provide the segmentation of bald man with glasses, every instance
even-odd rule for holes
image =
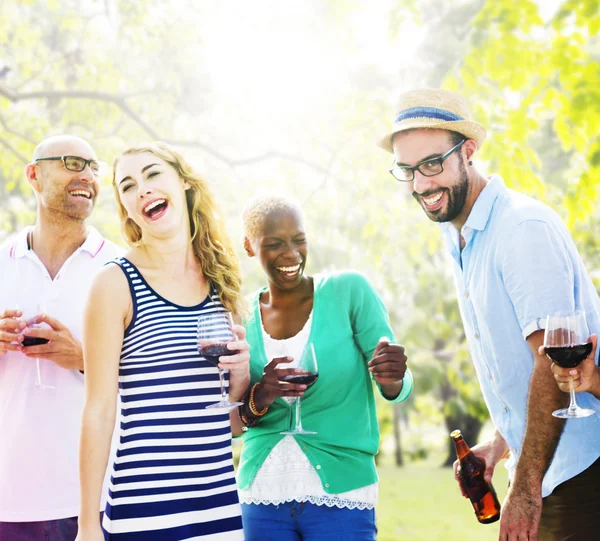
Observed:
[[[44,140],[36,147],[31,163],[26,166],[25,173],[37,199],[37,214],[35,224],[24,229],[0,248],[0,416],[0,541],[72,541],[76,538],[79,500],[78,463],[77,459],[80,419],[84,396],[83,361],[81,343],[82,314],[87,293],[95,272],[107,262],[122,254],[121,248],[103,239],[97,230],[85,223],[95,207],[103,165],[88,142],[73,136],[55,136]]]

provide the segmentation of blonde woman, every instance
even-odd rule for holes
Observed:
[[[206,183],[193,170],[183,157],[165,144],[158,142],[129,149],[114,162],[113,183],[124,235],[131,248],[127,255],[106,266],[93,283],[85,315],[84,342],[86,393],[80,450],[81,501],[78,541],[219,539],[229,541],[243,540],[241,518],[231,454],[231,424],[228,410],[204,409],[219,398],[219,372],[199,354],[196,328],[199,315],[227,311],[239,315],[241,302],[239,268]],[[229,392],[231,400],[238,400],[249,385],[249,350],[243,327],[234,326],[238,340],[228,346],[239,353],[221,358],[220,367],[229,370]],[[108,459],[118,393],[121,402],[119,443],[112,471],[107,507],[101,525],[98,516],[102,482]]]

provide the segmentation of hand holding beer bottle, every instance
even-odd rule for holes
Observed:
[[[459,483],[464,496],[469,498],[473,506],[478,521],[485,524],[497,521],[500,517],[500,505],[492,484],[485,479],[484,475],[486,471],[486,464],[484,460],[476,456],[464,440],[460,431],[456,430],[450,433],[456,450],[458,461],[458,469],[454,471],[458,474],[460,479]]]

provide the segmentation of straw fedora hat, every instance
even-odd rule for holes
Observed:
[[[393,123],[392,131],[378,142],[378,146],[393,154],[392,141],[395,134],[406,130],[423,128],[448,130],[460,133],[469,139],[474,139],[480,148],[486,137],[486,131],[482,126],[470,120],[470,114],[466,101],[460,96],[447,90],[437,89],[421,89],[411,91],[401,94],[398,106],[398,112]]]

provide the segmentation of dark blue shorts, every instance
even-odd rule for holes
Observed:
[[[74,541],[77,535],[78,529],[77,517],[73,517],[63,519],[33,522],[0,522],[0,541]]]
[[[245,541],[376,541],[375,510],[365,510],[330,507],[323,505],[315,505],[309,502],[291,502],[278,505],[241,504]]]

